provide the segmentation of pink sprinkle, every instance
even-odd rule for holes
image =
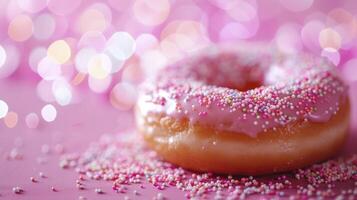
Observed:
[[[37,181],[34,177],[30,177],[31,182],[32,182],[36,183]]]
[[[51,189],[53,192],[57,192],[57,189],[56,188],[52,186]]]

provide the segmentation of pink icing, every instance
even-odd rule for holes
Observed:
[[[274,55],[270,53],[248,49],[241,50],[221,49],[214,48],[200,55],[184,60],[166,68],[153,84],[147,84],[140,97],[138,105],[143,114],[156,113],[162,113],[179,119],[186,118],[192,124],[197,123],[210,126],[220,130],[244,133],[250,136],[254,137],[259,133],[302,119],[307,121],[320,122],[326,122],[339,110],[340,102],[345,99],[347,88],[336,72],[333,65],[321,59],[310,57],[306,55],[288,56]],[[261,83],[261,86],[247,91],[240,91],[232,88],[240,88],[253,81]]]

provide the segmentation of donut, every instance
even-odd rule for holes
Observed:
[[[154,79],[145,83],[141,89],[135,109],[137,127],[149,147],[165,160],[174,164],[193,171],[226,174],[259,175],[293,170],[322,161],[336,154],[345,141],[348,129],[350,110],[347,85],[343,81],[334,65],[322,58],[301,53],[297,55],[285,55],[271,48],[254,47],[254,45],[239,47],[210,47],[201,52],[183,59],[162,69]]]

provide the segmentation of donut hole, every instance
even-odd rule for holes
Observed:
[[[254,89],[260,87],[264,85],[264,76],[266,67],[262,64],[260,60],[254,59],[249,60],[251,61],[246,61],[246,59],[241,58],[237,58],[237,55],[232,53],[226,53],[219,56],[213,56],[190,60],[189,63],[178,63],[175,67],[171,68],[170,72],[175,74],[174,77],[182,78],[186,80],[191,80],[201,82],[204,84],[209,85],[234,89],[241,91],[245,91]],[[178,68],[182,69],[184,70],[176,70]]]

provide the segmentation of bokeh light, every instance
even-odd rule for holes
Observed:
[[[239,0],[180,1],[158,0],[154,2],[147,0],[117,0],[95,1],[69,0],[20,0],[10,1],[6,0],[0,4],[0,26],[4,31],[0,35],[0,79],[11,78],[15,80],[28,79],[36,83],[36,94],[41,101],[58,106],[55,110],[84,101],[80,94],[84,87],[89,88],[91,92],[100,94],[108,98],[115,107],[122,110],[131,109],[139,86],[144,81],[159,73],[162,68],[169,64],[191,55],[215,43],[221,43],[234,45],[247,40],[266,42],[282,53],[293,54],[304,52],[325,58],[335,64],[349,82],[354,82],[355,63],[353,56],[357,55],[357,19],[354,3],[344,2],[325,3],[317,0],[275,0],[271,1]],[[35,110],[29,115],[34,119]]]
[[[32,20],[29,16],[25,15],[17,15],[10,23],[8,29],[8,33],[9,37],[15,41],[20,42],[26,41],[28,39],[32,36],[33,32],[33,24]]]
[[[81,4],[81,0],[47,0],[47,5],[49,10],[55,14],[60,15],[67,15],[71,13]]]
[[[18,121],[18,114],[16,112],[10,111],[10,113],[9,111],[5,117],[4,116],[4,121],[5,125],[9,128],[13,128],[17,125]]]
[[[301,31],[301,37],[304,44],[309,50],[314,51],[320,50],[320,46],[319,39],[320,33],[325,27],[325,26],[322,21],[316,20],[311,20],[305,24]]]
[[[98,51],[103,51],[105,47],[106,41],[106,39],[102,32],[96,31],[89,31],[84,34],[83,34],[78,43],[77,47],[81,49],[84,48],[92,48]]]
[[[97,93],[101,93],[106,92],[110,85],[112,80],[112,77],[110,76],[105,77],[107,78],[101,79],[97,79],[90,76],[88,79],[88,83],[89,87],[93,92]]]
[[[170,2],[167,0],[156,0],[154,4],[151,0],[136,0],[133,7],[135,18],[141,23],[148,26],[154,26],[160,24],[165,21],[169,14],[170,10]]]
[[[17,0],[17,4],[18,4],[20,8],[27,12],[34,13],[36,13],[46,8],[47,4],[47,0]]]
[[[61,66],[53,59],[49,57],[45,57],[39,62],[37,70],[38,73],[43,79],[48,80],[54,80],[61,77]]]
[[[326,58],[331,61],[331,62],[337,66],[340,62],[340,55],[338,51],[336,49],[332,48],[324,48],[321,53],[321,56]]]
[[[106,46],[106,50],[114,57],[119,60],[125,60],[127,59],[134,53],[135,49],[135,41],[134,39],[129,33],[125,32],[116,32],[111,36],[107,42]]]
[[[72,90],[70,85],[66,80],[62,79],[58,79],[53,82],[52,87],[53,96],[54,96],[58,104],[64,106],[70,104],[72,99]]]
[[[63,40],[58,40],[54,42],[48,47],[47,52],[48,57],[52,58],[52,59],[60,64],[64,64],[65,63],[70,59],[71,55],[71,49],[67,42]]]
[[[88,71],[88,66],[90,58],[94,57],[97,54],[95,50],[91,48],[84,48],[80,50],[79,50],[76,55],[75,60],[75,66],[78,72],[85,73],[89,72]]]
[[[37,114],[35,113],[28,113],[30,114],[26,115],[25,122],[28,128],[34,129],[38,127],[40,120]]]
[[[132,84],[127,83],[123,82],[124,83],[119,83],[115,85],[110,94],[110,101],[112,105],[116,108],[120,110],[127,110],[131,109],[134,105],[136,101],[137,95],[135,88]]]
[[[314,0],[297,0],[299,1],[293,0],[280,0],[280,3],[286,8],[291,11],[298,12],[303,11],[310,8],[314,2]]]
[[[356,82],[357,80],[357,58],[353,58],[353,59],[348,60],[344,65],[342,69],[342,73],[344,78],[349,82]]]
[[[5,117],[7,115],[9,108],[6,102],[0,99],[0,119]]]
[[[302,49],[302,44],[300,37],[300,29],[299,25],[293,24],[287,24],[285,25],[280,27],[278,31],[277,32],[276,38],[276,42],[278,49],[285,53],[291,54],[295,54],[296,53]]]
[[[54,34],[56,27],[56,23],[54,18],[49,14],[47,12],[36,17],[34,23],[34,30],[33,34],[34,38],[38,39],[39,40],[44,40],[48,39]]]
[[[55,107],[51,104],[48,104],[44,106],[41,110],[41,115],[43,119],[47,122],[51,122],[55,120],[57,116],[57,111]]]
[[[37,47],[33,49],[32,49],[29,56],[29,65],[32,70],[37,73],[38,70],[37,69],[39,64],[41,60],[47,56],[47,49],[44,47]]]
[[[112,63],[109,57],[105,54],[96,54],[89,60],[88,67],[88,72],[90,76],[96,79],[104,79],[111,73],[112,67]]]
[[[79,19],[78,24],[79,24],[78,27],[81,34],[85,33],[89,31],[104,31],[107,27],[107,22],[105,18],[104,14],[96,9],[93,9],[91,8],[82,13],[82,14]]]
[[[18,69],[20,60],[20,53],[18,49],[15,45],[11,45],[10,43],[7,43],[3,45],[3,47],[6,53],[6,58],[5,62],[0,69],[0,79],[3,78],[9,77],[10,76]]]
[[[327,28],[320,31],[319,37],[319,41],[322,48],[332,48],[338,50],[341,46],[341,39],[342,41],[340,34],[334,30],[330,28]]]
[[[52,85],[53,81],[42,80],[37,84],[36,91],[38,96],[42,101],[47,102],[54,102],[55,100],[55,98],[52,91]]]
[[[4,65],[6,61],[6,57],[7,57],[5,49],[0,45],[0,68]]]

